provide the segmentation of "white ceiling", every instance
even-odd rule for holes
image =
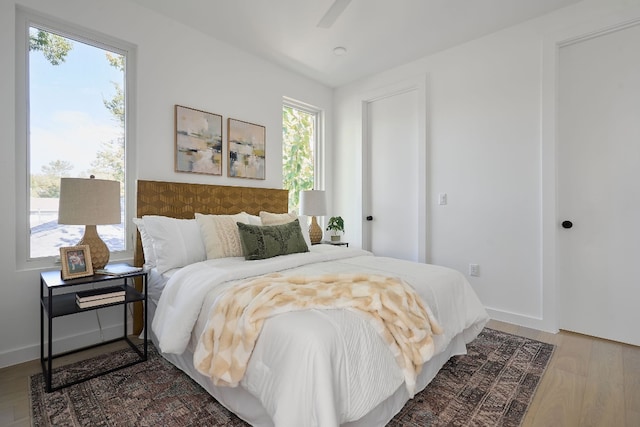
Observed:
[[[516,24],[580,1],[576,0],[351,0],[337,0],[348,4],[330,28],[319,28],[318,24],[335,0],[130,0],[174,19],[225,42],[333,87],[339,86]],[[346,48],[348,53],[337,57],[332,51],[339,46]]]

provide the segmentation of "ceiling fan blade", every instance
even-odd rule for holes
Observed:
[[[317,27],[327,29],[331,27],[348,6],[352,0],[335,0],[334,2],[319,22],[318,21]]]

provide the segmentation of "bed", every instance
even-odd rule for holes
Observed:
[[[212,232],[203,225],[239,219],[260,229],[265,220],[286,217],[288,194],[284,190],[146,181],[138,181],[137,225],[140,231],[134,263],[141,266],[152,249],[156,251],[149,281],[149,319],[151,339],[164,357],[191,377],[227,408],[253,426],[384,426],[412,396],[427,385],[451,356],[466,353],[466,345],[477,336],[488,320],[487,313],[463,275],[447,268],[376,256],[364,250],[327,245],[307,245],[308,250],[262,259],[248,260],[232,251],[233,256],[226,256],[224,239],[212,240]],[[363,275],[369,281],[379,278],[405,284],[418,295],[437,332],[429,336],[431,343],[427,362],[411,375],[377,328],[378,324],[358,310],[323,306],[281,311],[266,316],[242,373],[232,388],[202,369],[206,346],[203,339],[212,328],[219,303],[227,292],[265,279],[289,282],[300,279],[338,277],[342,280],[362,280]],[[275,227],[293,229],[300,218]]]

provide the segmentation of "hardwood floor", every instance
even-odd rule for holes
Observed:
[[[488,326],[494,329],[554,344],[556,349],[523,423],[523,427],[542,426],[576,427],[595,426],[609,427],[640,426],[640,348],[563,331],[555,335],[492,320]],[[0,426],[31,426],[28,390],[28,376],[40,371],[39,361],[31,361],[0,370]],[[107,352],[122,347],[121,343],[112,346],[93,349],[95,353]],[[89,354],[71,356],[61,364],[92,356]]]
[[[556,345],[556,349],[529,409],[522,426],[527,427],[537,426],[552,427],[586,427],[590,426],[607,427],[640,426],[640,347],[623,344],[564,331],[552,334],[496,321],[490,321],[488,327],[517,335],[523,336]]]

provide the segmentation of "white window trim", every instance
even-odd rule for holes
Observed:
[[[135,229],[130,218],[135,217],[136,147],[135,139],[136,131],[136,75],[137,49],[135,45],[31,10],[18,6],[16,10],[16,167],[16,270],[24,270],[55,267],[58,261],[56,256],[31,259],[29,251],[30,232],[29,215],[29,143],[28,138],[29,126],[27,108],[29,98],[28,75],[29,47],[29,27],[33,26],[100,48],[126,55],[125,89],[125,142],[125,173],[126,199],[124,220],[125,234],[125,250],[111,253],[111,261],[131,260],[133,258]]]
[[[283,97],[283,106],[288,106],[315,115],[316,119],[316,133],[314,143],[314,189],[319,190],[324,190],[325,186],[325,173],[324,168],[325,160],[324,155],[325,151],[324,124],[324,111],[321,109],[312,105],[287,97]]]

